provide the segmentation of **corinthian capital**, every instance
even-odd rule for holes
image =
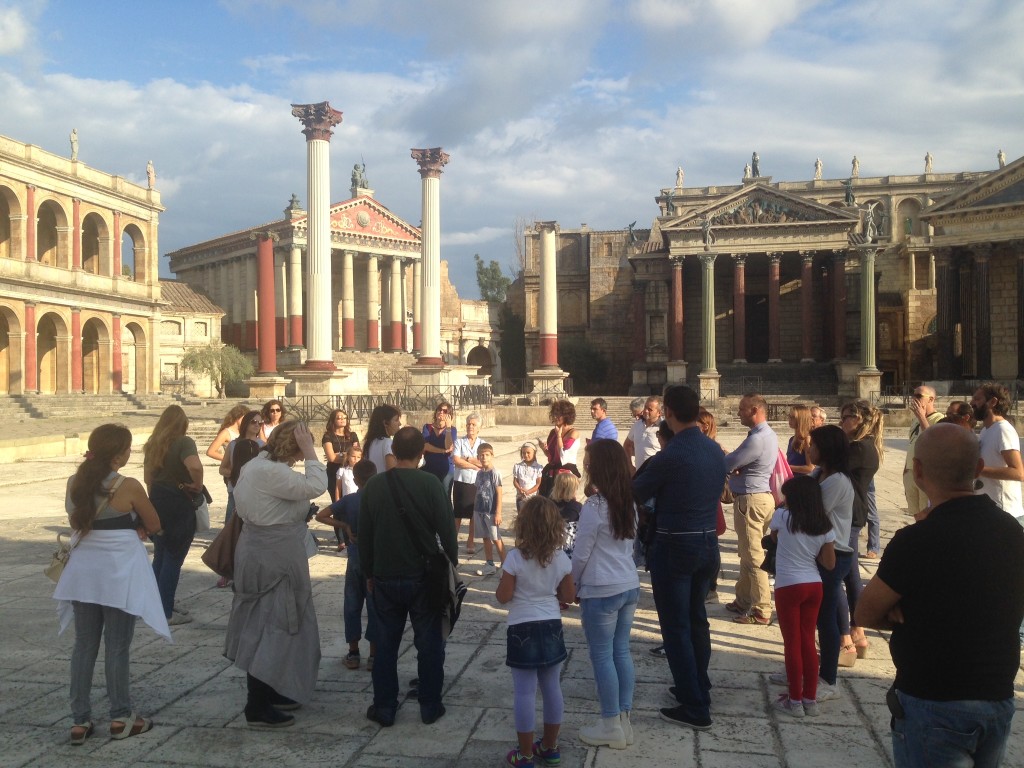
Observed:
[[[332,128],[342,122],[342,113],[330,107],[329,102],[325,101],[320,103],[300,105],[292,104],[292,115],[300,119],[304,126],[303,133],[308,141],[319,140],[329,141],[333,132]]]
[[[435,148],[419,149],[415,148],[411,149],[411,156],[416,161],[419,166],[419,170],[422,178],[437,178],[441,175],[443,167],[449,162],[450,156],[439,147]]]

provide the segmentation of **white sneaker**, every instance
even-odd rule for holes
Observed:
[[[190,611],[178,601],[175,601],[173,607],[173,611],[187,616],[190,615]]]
[[[781,672],[771,673],[769,676],[769,682],[774,685],[788,687],[788,677],[786,671]]]
[[[819,678],[816,697],[817,703],[833,700],[837,700],[842,696],[837,685],[834,686]]]
[[[802,702],[805,714],[808,717],[816,717],[820,714],[817,702],[814,700],[803,699]]]
[[[626,749],[627,741],[618,715],[610,718],[602,718],[594,725],[581,728],[579,732],[580,738],[585,744],[596,746],[608,746],[614,749]]]
[[[176,611],[172,611],[172,616],[167,622],[169,626],[181,625],[189,623],[193,621],[193,618],[189,615],[180,613]]]
[[[488,563],[490,564],[486,564],[483,570],[483,575],[492,575],[496,573],[497,569],[493,563]]]
[[[629,711],[621,711],[619,717],[621,726],[626,740],[627,746],[634,744],[634,734]]]
[[[775,711],[801,720],[805,715],[804,707],[802,702],[793,700],[786,694],[782,694],[772,703],[772,707]]]
[[[706,604],[711,604],[720,602],[719,601],[718,595],[717,591],[709,591],[706,596],[705,601]]]

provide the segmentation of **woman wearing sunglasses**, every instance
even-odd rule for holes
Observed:
[[[260,441],[265,445],[268,441],[273,431],[282,421],[286,413],[283,404],[278,400],[274,399],[267,402],[263,407],[261,411],[261,416],[263,423],[260,430],[259,437]]]

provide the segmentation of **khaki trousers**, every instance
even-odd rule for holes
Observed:
[[[744,611],[752,610],[765,617],[771,616],[771,597],[768,573],[759,568],[765,558],[761,540],[769,532],[768,527],[775,508],[774,498],[770,493],[736,494],[734,505],[734,524],[737,535],[740,570],[736,585],[736,603]]]
[[[908,509],[907,515],[914,515],[928,507],[928,498],[915,483],[912,470],[903,472],[903,482]]]

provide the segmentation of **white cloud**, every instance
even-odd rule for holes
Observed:
[[[510,227],[503,228],[497,227],[482,227],[473,231],[451,232],[442,235],[442,244],[448,246],[473,246],[494,241],[499,238],[509,236],[511,232]]]
[[[8,8],[0,8],[0,56],[9,56],[22,51],[26,46],[29,40],[30,28],[19,8],[10,7]]]

